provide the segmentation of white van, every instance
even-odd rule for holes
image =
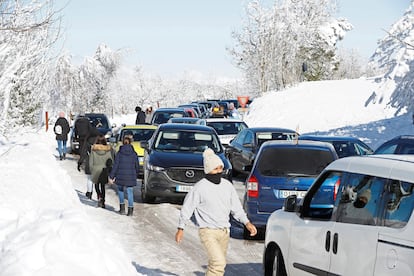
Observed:
[[[414,275],[414,218],[413,214],[414,200],[414,155],[371,155],[360,157],[348,157],[337,160],[328,165],[315,181],[303,199],[299,203],[294,195],[287,198],[283,209],[275,211],[267,221],[263,262],[265,275],[364,275]],[[333,208],[321,208],[316,201],[318,195],[326,181],[336,182],[337,194]]]

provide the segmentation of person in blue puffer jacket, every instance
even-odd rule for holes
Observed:
[[[124,191],[125,187],[127,192],[128,206],[128,211],[127,215],[132,217],[133,213],[133,188],[137,183],[137,178],[139,170],[139,163],[137,154],[131,144],[133,138],[126,136],[123,140],[123,144],[120,148],[116,155],[112,170],[109,175],[109,183],[117,185],[120,207],[119,214],[125,214]]]

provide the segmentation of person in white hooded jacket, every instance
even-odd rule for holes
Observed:
[[[186,196],[180,214],[178,228],[175,237],[176,242],[179,243],[183,240],[184,230],[186,224],[194,214],[199,230],[199,235],[201,242],[204,246],[208,256],[208,267],[206,275],[224,275],[226,261],[227,249],[230,237],[230,214],[238,221],[244,224],[252,236],[257,235],[257,229],[248,219],[235,189],[232,183],[221,177],[224,165],[220,157],[215,154],[214,151],[208,148],[203,152],[203,163],[206,176],[195,184],[192,190]]]

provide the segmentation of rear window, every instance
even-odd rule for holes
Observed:
[[[296,148],[266,148],[261,153],[258,160],[258,168],[261,174],[265,176],[316,176],[330,163],[334,160],[334,157],[330,151],[324,150]]]
[[[90,122],[94,127],[99,128],[103,128],[108,129],[109,127],[109,123],[106,117],[101,117],[89,115],[86,115],[88,118]]]
[[[295,133],[291,133],[271,132],[264,132],[262,133],[257,133],[257,142],[258,146],[260,146],[265,142],[271,140],[294,140],[298,137],[297,136]]]
[[[248,127],[242,122],[208,122],[207,125],[214,128],[219,135],[225,135],[229,134],[233,135]]]

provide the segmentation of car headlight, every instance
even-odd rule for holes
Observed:
[[[147,169],[152,171],[159,172],[165,171],[165,168],[157,166],[151,165],[152,164],[147,164]]]

